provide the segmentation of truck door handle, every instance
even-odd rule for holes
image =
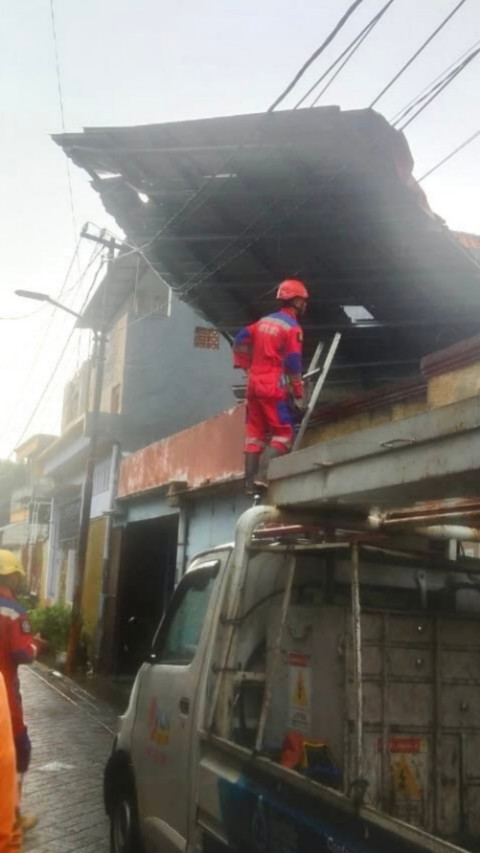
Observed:
[[[190,702],[188,698],[186,697],[182,697],[179,701],[179,709],[182,714],[187,715],[188,715],[190,708]]]

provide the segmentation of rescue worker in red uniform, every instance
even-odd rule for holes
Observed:
[[[291,450],[294,437],[294,426],[304,406],[304,390],[302,376],[302,355],[303,333],[298,321],[305,312],[309,295],[305,286],[301,281],[291,279],[281,282],[275,298],[282,304],[280,310],[241,330],[235,338],[233,347],[234,366],[248,371],[246,399],[247,411],[245,451],[246,494],[254,494],[262,454],[262,467],[259,486],[263,484],[270,460]]]
[[[31,745],[24,719],[18,674],[19,665],[32,663],[36,657],[37,647],[43,641],[38,637],[33,637],[25,608],[16,599],[15,594],[19,588],[25,573],[20,560],[8,550],[0,549],[0,671],[4,678],[10,710],[16,755],[17,773],[22,775],[28,770],[31,753]],[[37,822],[36,817],[24,815],[22,819],[22,828],[27,831]]]

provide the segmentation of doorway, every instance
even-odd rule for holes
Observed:
[[[117,671],[124,673],[134,673],[147,655],[156,629],[165,610],[174,588],[177,553],[178,527],[178,515],[169,516],[131,523],[126,526],[122,556],[119,590],[119,605]]]

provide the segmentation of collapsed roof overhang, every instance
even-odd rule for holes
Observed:
[[[480,267],[430,209],[421,189],[412,178],[413,161],[405,138],[372,110],[345,111],[330,107],[259,115],[249,115],[128,128],[88,128],[83,133],[55,135],[54,139],[74,162],[89,173],[105,207],[126,234],[129,244],[139,247],[162,278],[184,299],[228,335],[271,308],[276,282],[292,274],[305,280],[313,297],[305,324],[307,350],[336,328],[345,333],[335,366],[337,380],[359,370],[364,385],[415,373],[420,357],[476,332],[480,305]],[[345,311],[344,306],[362,306],[363,311]]]

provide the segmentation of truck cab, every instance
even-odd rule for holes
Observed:
[[[139,670],[132,689],[128,707],[120,722],[119,732],[105,774],[105,800],[111,820],[111,849],[117,853],[139,852],[143,850],[179,851],[186,849],[189,823],[194,813],[196,744],[198,739],[195,727],[202,710],[202,684],[205,677],[204,662],[211,641],[219,606],[219,591],[234,546],[226,545],[195,557],[174,593],[168,609],[155,635],[148,658]]]

